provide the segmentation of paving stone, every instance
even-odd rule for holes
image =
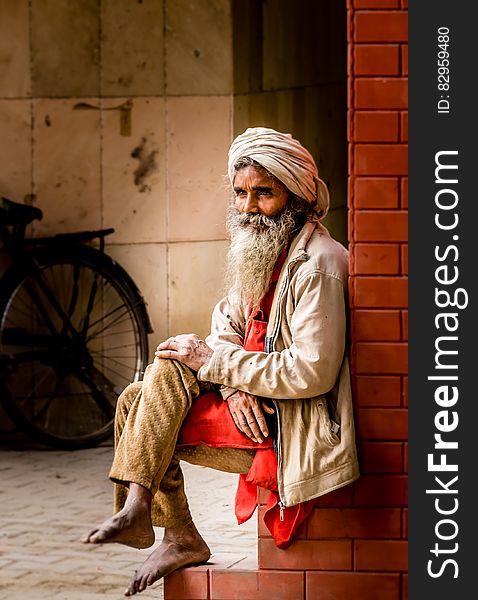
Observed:
[[[27,447],[20,449],[0,445],[0,467],[2,486],[0,493],[1,512],[0,519],[0,600],[120,600],[133,572],[160,542],[163,529],[155,527],[156,541],[151,549],[141,550],[115,545],[83,545],[78,540],[84,532],[102,522],[112,511],[113,486],[107,479],[114,449],[106,444],[97,448],[72,452],[51,451]],[[234,512],[234,498],[237,485],[237,476],[183,463],[187,491],[194,520],[213,551],[211,562],[230,565],[240,563],[257,564],[257,532],[256,517],[239,527],[236,523]],[[141,600],[164,598],[162,580],[141,594]]]

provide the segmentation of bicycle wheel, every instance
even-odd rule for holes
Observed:
[[[142,296],[125,270],[107,256],[92,247],[78,245],[51,249],[42,248],[32,251],[38,269],[11,269],[4,278],[0,298],[0,339],[1,389],[4,405],[11,418],[34,439],[49,446],[67,449],[93,447],[112,434],[116,402],[119,394],[129,383],[140,379],[148,358],[148,333],[150,326]]]

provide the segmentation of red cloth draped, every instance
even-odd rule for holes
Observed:
[[[235,514],[239,524],[245,522],[254,514],[257,504],[257,486],[268,489],[270,493],[264,516],[264,521],[278,547],[284,549],[289,546],[298,527],[309,515],[315,504],[315,499],[289,508],[281,508],[277,485],[277,460],[271,435],[267,437],[262,444],[253,441],[240,431],[234,423],[227,404],[217,392],[209,392],[200,395],[194,402],[179,432],[178,445],[182,446],[203,444],[213,447],[252,448],[257,449],[251,468],[247,474],[239,476],[235,502]],[[259,310],[249,316],[245,331],[244,350],[263,352],[269,314],[278,277],[287,255],[287,248],[282,253],[274,269],[268,290],[261,301]]]
[[[272,439],[268,436],[261,445],[254,442],[237,428],[230,413],[227,402],[224,402],[219,392],[208,392],[202,394],[195,399],[187,415],[179,432],[177,446],[189,446],[202,444],[217,448],[226,447],[232,448],[251,449],[272,448]]]

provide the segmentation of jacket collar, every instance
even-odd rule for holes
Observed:
[[[292,260],[294,261],[299,259],[303,260],[307,260],[308,256],[306,251],[307,245],[314,232],[316,229],[321,233],[325,233],[327,230],[320,222],[317,221],[313,222],[306,222],[300,231],[292,241],[288,257],[290,262]]]

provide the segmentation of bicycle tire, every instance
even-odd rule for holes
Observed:
[[[0,297],[0,391],[5,409],[15,423],[36,441],[54,448],[71,449],[93,447],[112,436],[117,396],[131,382],[141,379],[148,359],[148,333],[151,329],[143,298],[130,276],[120,265],[102,252],[90,246],[78,245],[36,248],[31,252],[37,265],[36,273],[30,268],[12,268],[3,276]]]

